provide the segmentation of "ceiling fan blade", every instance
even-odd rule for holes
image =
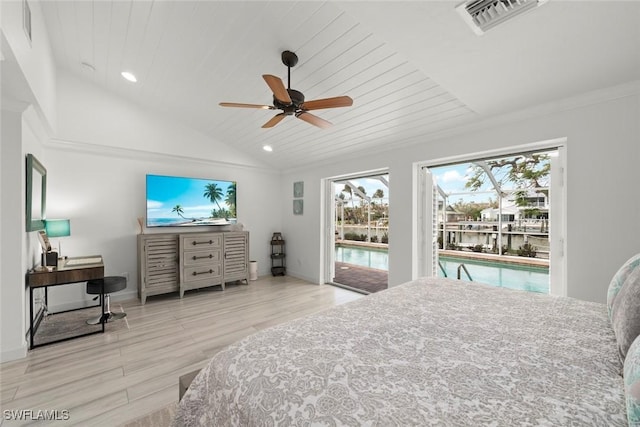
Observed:
[[[318,127],[325,129],[331,127],[333,124],[321,118],[310,113],[304,112],[296,114],[296,117],[306,122]]]
[[[285,113],[279,113],[272,118],[261,127],[264,128],[269,128],[273,127],[279,123],[286,115]]]
[[[282,81],[279,77],[265,74],[263,77],[273,93],[276,99],[280,101],[285,104],[291,104],[292,101],[287,90]]]
[[[233,107],[246,108],[267,109],[272,110],[276,107],[265,105],[250,104],[240,103],[220,102],[219,105],[223,107]]]
[[[353,100],[348,96],[340,96],[338,97],[328,98],[308,101],[304,103],[299,107],[304,110],[313,110],[331,108],[352,106]]]

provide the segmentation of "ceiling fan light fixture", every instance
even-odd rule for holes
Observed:
[[[332,126],[330,122],[308,112],[310,110],[316,110],[352,106],[353,101],[349,96],[344,96],[306,101],[303,93],[290,87],[291,79],[291,68],[297,64],[298,58],[295,53],[286,50],[282,54],[282,62],[287,66],[288,82],[286,87],[281,78],[270,74],[262,74],[263,78],[273,94],[273,105],[270,106],[266,105],[250,104],[230,102],[220,102],[219,105],[224,107],[256,108],[282,111],[263,124],[262,128],[267,129],[272,128],[282,121],[286,116],[293,116],[319,128],[328,128]],[[263,149],[267,151],[272,151],[270,146],[264,146]]]
[[[265,145],[262,147],[264,151],[270,152],[274,151],[273,150],[272,146],[268,145]]]
[[[121,74],[123,78],[129,81],[134,83],[138,81],[137,80],[136,76],[132,73],[128,71],[123,71]]]

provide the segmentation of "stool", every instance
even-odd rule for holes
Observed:
[[[122,290],[126,288],[126,278],[119,276],[108,276],[101,279],[96,279],[87,281],[86,292],[89,294],[98,294],[98,297],[94,298],[94,300],[100,297],[100,293],[104,292],[105,304],[104,320],[107,322],[124,318],[127,313],[112,313],[110,309],[110,294]],[[102,315],[86,320],[86,323],[93,325],[101,323]]]

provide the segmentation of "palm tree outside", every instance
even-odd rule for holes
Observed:
[[[346,184],[345,184],[343,189],[342,189],[341,193],[347,193],[349,194],[352,205],[352,208],[354,208],[353,201],[353,192],[350,186]]]
[[[372,197],[372,199],[378,199],[379,201],[379,206],[377,206],[373,201],[372,203],[375,207],[375,211],[381,212],[385,211],[383,209],[383,205],[384,191],[381,189],[377,189],[374,193]]]

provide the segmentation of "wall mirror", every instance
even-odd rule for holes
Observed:
[[[26,232],[45,229],[46,195],[46,178],[47,173],[45,167],[31,154],[27,154],[26,163]]]

